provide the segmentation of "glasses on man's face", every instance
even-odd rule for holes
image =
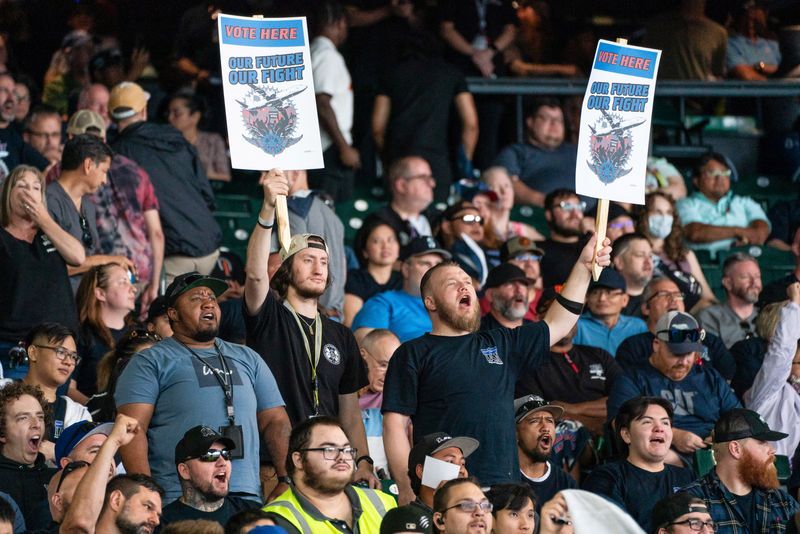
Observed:
[[[712,532],[717,532],[717,526],[713,520],[703,521],[699,519],[689,519],[682,521],[669,523],[668,526],[675,525],[687,525],[691,530],[699,532],[706,528]]]
[[[58,493],[65,479],[73,472],[80,468],[85,467],[91,465],[85,461],[72,461],[63,468],[61,476],[57,485],[55,493]]]
[[[611,229],[620,230],[629,229],[633,229],[634,225],[633,221],[628,220],[624,221],[616,222],[609,223],[608,227]]]
[[[322,452],[324,459],[332,461],[337,459],[340,455],[344,455],[346,460],[355,460],[357,453],[357,448],[348,446],[349,447],[337,447],[329,446],[327,447],[305,448],[297,450],[300,452]]]
[[[450,218],[450,221],[454,221],[459,220],[466,224],[482,224],[483,219],[480,215],[472,214],[466,214],[461,216],[457,216]]]
[[[541,256],[533,254],[520,254],[513,257],[514,260],[522,262],[531,261],[539,261],[541,260]]]
[[[484,500],[480,502],[476,502],[471,500],[466,500],[441,510],[441,513],[444,513],[451,509],[457,508],[466,513],[474,513],[479,508],[486,513],[490,513],[493,509],[492,503],[487,500]]]
[[[591,290],[587,296],[598,299],[605,297],[610,299],[619,297],[623,295],[624,291],[618,289],[602,288],[597,288]]]
[[[418,174],[414,175],[411,175],[403,177],[404,180],[409,181],[418,180],[416,179],[422,180],[432,185],[435,185],[435,177],[430,174]]]
[[[230,461],[231,457],[231,452],[227,449],[212,449],[201,455],[196,458],[196,459],[202,462],[210,463],[215,462],[221,457],[226,461]]]
[[[68,358],[74,361],[76,366],[80,363],[81,359],[77,352],[69,350],[61,346],[57,346],[39,345],[35,345],[35,347],[42,349],[48,349],[54,352],[56,357],[59,361],[63,361]]]
[[[88,222],[85,217],[81,215],[79,218],[80,220],[80,225],[82,232],[81,239],[85,247],[91,247],[93,243],[93,239],[90,231],[88,226]]]
[[[685,300],[685,294],[681,292],[672,292],[664,290],[662,291],[658,291],[651,295],[647,302],[649,302],[657,298],[665,298],[671,301]]]
[[[732,174],[730,169],[726,170],[713,170],[707,169],[702,171],[702,175],[713,178],[719,178],[724,177],[729,178]]]
[[[578,211],[582,213],[586,210],[586,202],[582,201],[577,202],[569,201],[561,201],[558,205],[562,210],[567,212]]]
[[[49,139],[60,140],[61,136],[61,131],[53,132],[48,132],[28,130],[27,133],[30,135],[38,138],[41,137]]]

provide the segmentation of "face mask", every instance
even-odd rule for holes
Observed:
[[[658,239],[665,239],[671,232],[673,221],[673,215],[667,215],[653,214],[648,216],[649,231],[652,236]]]

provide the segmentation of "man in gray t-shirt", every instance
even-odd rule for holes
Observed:
[[[220,314],[216,298],[228,287],[224,281],[195,273],[188,273],[177,277],[167,289],[168,315],[175,335],[135,356],[121,375],[114,395],[119,412],[135,418],[147,435],[138,435],[131,444],[121,450],[124,466],[128,472],[151,474],[166,491],[165,504],[181,496],[181,490],[174,463],[176,438],[194,426],[204,425],[217,429],[228,438],[232,428],[241,427],[241,441],[236,447],[245,457],[233,460],[230,488],[232,494],[261,502],[259,471],[259,434],[263,437],[278,468],[278,476],[285,476],[285,461],[290,425],[283,401],[272,374],[262,359],[251,349],[216,338]],[[227,409],[226,390],[232,390],[233,422]]]

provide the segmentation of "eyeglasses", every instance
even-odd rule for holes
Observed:
[[[336,460],[340,455],[344,455],[346,459],[355,460],[357,453],[357,448],[353,447],[335,447],[330,446],[326,447],[322,447],[298,449],[299,452],[321,451],[325,460]]]
[[[529,261],[539,261],[541,260],[541,256],[533,254],[520,254],[515,256],[511,259],[522,262]]]
[[[689,329],[669,328],[671,329],[658,331],[657,334],[667,333],[668,337],[667,341],[670,343],[682,343],[687,341],[694,342],[702,340],[703,336],[703,331],[700,329]]]
[[[403,179],[407,181],[412,181],[418,179],[425,181],[431,184],[435,185],[435,176],[428,174],[418,174],[416,175],[404,176]]]
[[[675,525],[687,525],[691,530],[700,532],[705,528],[709,529],[713,532],[717,532],[717,526],[713,520],[703,521],[699,519],[688,519],[683,521],[668,523],[667,527],[668,526]]]
[[[622,296],[624,293],[624,291],[618,289],[602,288],[603,287],[592,289],[587,295],[587,297],[600,298],[604,296],[608,298],[614,298]]]
[[[609,223],[608,227],[612,229],[620,230],[625,229],[633,229],[634,225],[633,221],[627,220],[629,221],[625,221],[613,223]]]
[[[562,201],[557,205],[563,210],[569,212],[577,210],[577,211],[584,212],[586,208],[586,202],[582,201],[577,202],[567,201]]]
[[[91,247],[93,244],[93,238],[89,229],[87,219],[82,215],[79,216],[80,221],[80,225],[82,232],[81,239],[85,247]]]
[[[215,462],[221,457],[226,461],[230,461],[231,457],[231,451],[227,449],[212,449],[195,458],[200,461],[208,463]]]
[[[663,290],[665,291],[658,291],[651,295],[647,302],[649,302],[656,298],[666,298],[671,301],[674,300],[685,300],[685,295],[681,292],[672,292]]]
[[[703,175],[714,178],[726,177],[730,177],[732,173],[730,169],[723,171],[717,170],[711,171],[713,170],[703,170],[702,173]]]
[[[57,485],[55,493],[58,493],[64,481],[69,475],[71,473],[79,469],[91,465],[85,461],[72,461],[63,468],[61,476]]]
[[[80,363],[81,359],[77,352],[69,350],[63,347],[59,346],[33,345],[36,347],[43,349],[48,349],[54,351],[56,358],[60,361],[64,361],[66,357],[72,359],[75,363],[76,367]]]
[[[464,214],[466,215],[452,217],[448,220],[452,221],[459,220],[466,224],[480,224],[483,222],[483,218],[479,215],[471,214]]]
[[[473,513],[479,508],[484,512],[491,513],[493,509],[492,503],[487,500],[484,500],[479,503],[471,500],[466,500],[441,510],[441,513],[444,513],[451,509],[455,508],[459,508],[462,512]]]
[[[54,139],[61,139],[61,131],[55,132],[38,132],[31,130],[27,130],[27,133],[32,136],[39,137],[49,138]]]

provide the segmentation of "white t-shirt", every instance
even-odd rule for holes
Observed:
[[[353,95],[351,78],[343,57],[338,51],[331,40],[322,36],[317,36],[310,45],[315,94],[325,93],[331,96],[331,106],[335,114],[339,129],[348,144],[352,144],[351,130],[353,121]],[[326,130],[320,126],[321,146],[323,151],[330,147],[332,143],[331,137]]]

